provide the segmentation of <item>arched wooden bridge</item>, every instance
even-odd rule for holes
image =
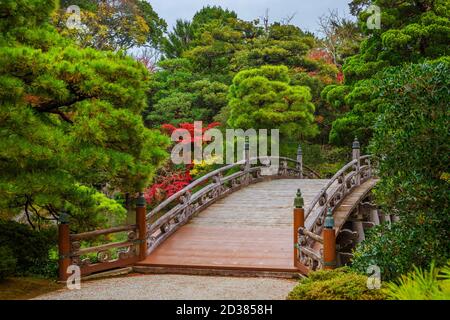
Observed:
[[[330,255],[324,236],[327,213],[335,219],[332,227],[336,248],[332,247],[333,267],[347,263],[351,257],[351,249],[364,238],[364,230],[387,219],[370,200],[370,192],[376,183],[370,156],[359,156],[359,144],[356,140],[353,145],[353,159],[341,169],[330,179],[322,179],[311,169],[303,165],[301,148],[296,159],[282,158],[249,159],[247,151],[244,162],[224,166],[202,177],[160,204],[150,212],[146,213],[142,196],[138,201],[135,225],[70,235],[66,224],[60,224],[60,278],[65,279],[67,266],[73,264],[80,266],[83,275],[128,265],[132,265],[135,271],[155,273],[175,273],[289,276],[331,266],[326,257]],[[82,248],[81,241],[118,232],[128,232],[127,240],[88,248]],[[92,261],[91,255],[96,253],[97,261]],[[301,204],[294,210],[294,201]]]

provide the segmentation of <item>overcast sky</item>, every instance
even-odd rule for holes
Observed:
[[[196,11],[207,5],[218,5],[236,11],[239,17],[245,20],[253,20],[264,15],[266,9],[268,8],[271,21],[278,21],[291,15],[297,13],[291,22],[306,31],[310,31],[316,33],[318,28],[317,21],[322,14],[327,13],[329,9],[338,9],[341,15],[350,16],[348,8],[348,3],[352,0],[148,0],[160,17],[167,21],[170,31],[177,18],[190,20]]]

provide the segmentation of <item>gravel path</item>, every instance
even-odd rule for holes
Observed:
[[[296,284],[295,280],[286,279],[262,278],[225,277],[203,276],[170,275],[134,275],[130,276],[92,281],[81,283],[81,290],[72,290],[64,289],[40,296],[34,299],[57,300],[69,300],[73,299],[92,300],[123,300],[167,300],[171,299],[218,300],[241,300],[245,299],[252,300],[280,300],[285,299],[287,295]]]

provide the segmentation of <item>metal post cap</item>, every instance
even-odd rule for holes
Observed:
[[[354,149],[360,149],[360,144],[356,136],[353,142],[352,147]]]
[[[145,207],[146,205],[146,201],[143,193],[141,192],[140,191],[138,198],[136,200],[136,206],[139,207]]]
[[[247,136],[245,136],[245,150],[249,150],[249,137]]]
[[[334,228],[334,219],[331,208],[328,208],[327,216],[326,216],[324,224],[324,227],[330,229]]]
[[[60,224],[68,224],[69,222],[69,217],[67,212],[61,212],[59,216],[59,220]]]
[[[304,204],[304,200],[302,196],[300,188],[299,190],[298,188],[296,196],[294,200],[294,204],[295,208],[303,208]]]

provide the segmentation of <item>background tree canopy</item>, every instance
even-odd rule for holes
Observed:
[[[166,22],[160,18],[147,1],[141,0],[121,0],[113,1],[91,0],[60,0],[60,9],[53,14],[53,19],[56,26],[63,36],[67,36],[75,40],[80,46],[95,48],[101,50],[127,50],[134,47],[150,46],[151,47],[159,47],[163,39],[163,34],[167,27]],[[67,8],[72,5],[77,5],[81,9],[80,14],[83,28],[79,29],[70,29],[65,26],[72,13],[67,13]]]
[[[313,114],[314,110],[314,106],[311,102],[312,96],[308,87],[290,85],[290,80],[287,66],[263,66],[259,68],[242,71],[236,75],[230,88],[230,99],[229,104],[230,116],[227,123],[234,128],[251,129],[280,129],[280,133],[289,137],[299,137],[310,136],[316,133],[317,129],[313,123],[314,119]]]
[[[145,128],[140,114],[146,105],[146,91],[148,87],[149,74],[141,64],[121,54],[99,51],[89,48],[81,49],[69,40],[59,35],[47,22],[56,3],[43,1],[28,1],[2,2],[0,12],[7,17],[1,19],[1,29],[5,31],[0,37],[0,124],[0,169],[2,173],[0,180],[0,205],[3,210],[19,213],[23,210],[29,216],[46,218],[59,215],[64,209],[70,214],[79,228],[96,226],[124,215],[125,209],[99,191],[104,188],[133,193],[143,188],[155,172],[155,167],[163,161],[166,155],[167,138],[157,132]]]
[[[327,58],[327,54],[319,49],[321,43],[312,34],[306,33],[292,25],[275,22],[264,27],[257,21],[246,21],[239,19],[236,13],[219,7],[208,6],[196,13],[191,21],[177,21],[173,31],[169,33],[164,41],[163,50],[165,59],[159,63],[160,70],[154,76],[154,81],[149,96],[149,106],[145,113],[147,124],[152,127],[158,127],[163,123],[178,124],[198,118],[208,122],[216,120],[226,125],[229,113],[227,94],[233,79],[239,71],[269,65],[287,65],[292,85],[310,87],[313,101],[319,105],[320,92],[328,84],[337,83],[339,69]],[[329,122],[328,111],[321,107],[315,112],[321,123],[326,114]]]
[[[377,99],[369,88],[371,78],[378,72],[389,66],[397,66],[406,62],[417,63],[427,59],[431,60],[450,55],[450,48],[448,44],[450,40],[450,3],[446,0],[403,1],[401,5],[394,1],[380,0],[374,0],[369,3],[377,5],[381,8],[381,17],[382,25],[380,30],[368,30],[366,23],[370,13],[364,11],[360,12],[360,28],[368,34],[367,38],[362,42],[359,53],[349,58],[343,66],[346,88],[334,87],[327,90],[326,96],[327,102],[339,108],[344,107],[351,110],[334,122],[330,137],[330,142],[339,145],[349,145],[353,136],[358,136],[363,144],[367,144],[373,132],[373,125],[377,116]],[[353,1],[354,9],[368,2]]]

